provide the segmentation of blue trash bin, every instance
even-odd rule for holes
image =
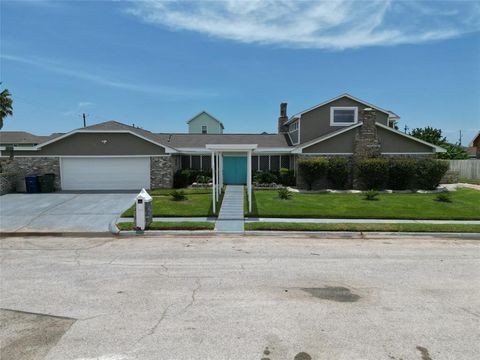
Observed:
[[[29,193],[36,193],[40,192],[39,184],[37,175],[33,175],[25,177],[26,188],[26,192]]]

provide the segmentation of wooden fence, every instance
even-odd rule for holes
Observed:
[[[470,159],[466,160],[449,160],[450,166],[450,170],[457,171],[459,172],[460,178],[471,179],[480,179],[480,159]]]

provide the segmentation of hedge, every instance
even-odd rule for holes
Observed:
[[[313,185],[315,181],[324,177],[326,173],[328,164],[327,160],[323,158],[310,158],[306,159],[302,159],[298,161],[298,169],[300,173],[303,177],[307,185],[309,190],[311,190]]]

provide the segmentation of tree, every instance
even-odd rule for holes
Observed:
[[[443,130],[430,127],[427,127],[423,128],[416,128],[412,130],[411,135],[415,137],[435,145],[441,146],[443,144],[447,142],[446,138],[442,136],[442,131]]]
[[[459,145],[455,144],[448,143],[446,139],[442,134],[442,130],[430,127],[423,128],[416,128],[412,130],[411,135],[415,137],[441,147],[448,151],[444,153],[438,153],[437,157],[441,159],[468,159],[468,154],[464,148]]]
[[[0,129],[2,129],[4,120],[7,116],[9,116],[13,115],[13,110],[12,106],[13,102],[11,95],[8,89],[4,89],[4,90],[0,92]]]

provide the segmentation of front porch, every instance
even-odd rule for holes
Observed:
[[[247,198],[249,211],[253,210],[252,201],[252,152],[257,148],[257,144],[225,144],[223,145],[215,144],[206,145],[206,149],[211,152],[212,186],[213,211],[216,212],[215,206],[220,196],[221,190],[225,184],[238,185],[246,185],[247,189]]]

